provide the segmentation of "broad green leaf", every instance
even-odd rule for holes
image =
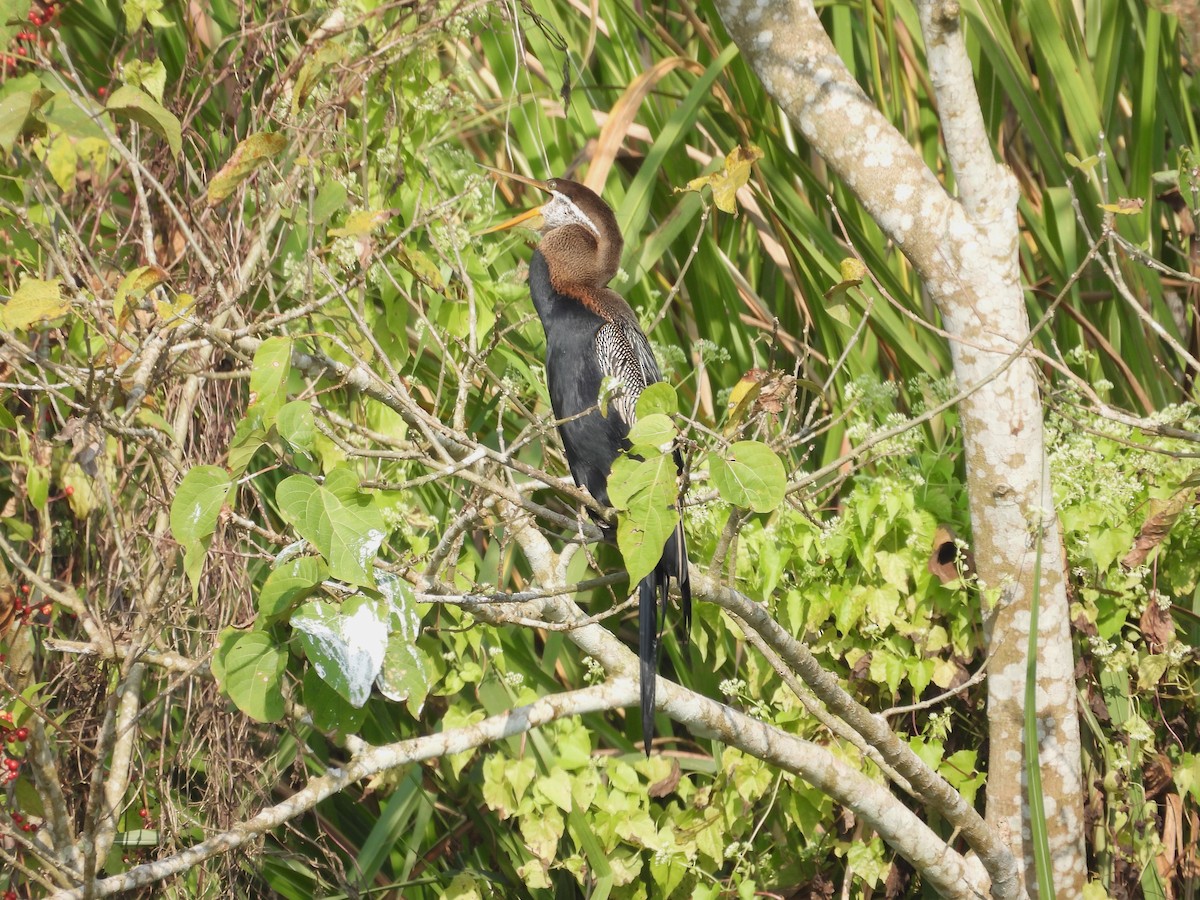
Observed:
[[[314,199],[311,214],[311,224],[323,224],[329,220],[332,215],[345,207],[348,197],[347,189],[340,181],[330,180],[323,184]]]
[[[572,808],[571,779],[564,770],[556,768],[549,773],[538,778],[533,784],[535,796],[540,796],[543,800],[548,801],[564,812],[570,813]]]
[[[234,435],[231,441],[227,460],[229,468],[236,476],[244,472],[258,449],[266,442],[267,432],[261,409],[252,405],[235,426]]]
[[[124,85],[113,92],[105,107],[112,113],[126,116],[146,126],[160,135],[167,141],[173,155],[178,155],[182,148],[182,134],[179,120],[151,96],[140,88],[129,85]]]
[[[380,593],[388,602],[389,608],[388,632],[400,635],[409,642],[415,642],[420,635],[421,613],[412,588],[406,581],[389,572],[381,572],[377,577],[377,586]]]
[[[548,862],[554,859],[557,846],[563,834],[565,823],[561,813],[553,807],[543,807],[537,815],[522,816],[519,821],[519,828],[525,846],[537,859]]]
[[[328,568],[324,561],[314,557],[308,556],[294,559],[282,564],[271,572],[263,585],[258,598],[258,609],[261,615],[268,617],[278,616],[286,612],[291,605],[306,596],[315,587],[328,577]]]
[[[163,15],[163,0],[123,0],[122,6],[126,19],[126,28],[128,32],[137,31],[145,21],[155,28],[162,28],[171,27],[172,23]]]
[[[287,145],[287,137],[279,133],[261,132],[250,135],[239,143],[231,156],[210,181],[207,188],[207,201],[210,206],[215,206],[226,199],[255,171],[262,165],[277,156]]]
[[[424,653],[415,645],[421,629],[421,614],[410,585],[392,573],[384,572],[377,575],[378,589],[389,603],[388,642],[382,667],[375,684],[386,698],[399,702],[405,702],[413,717],[419,716],[430,687],[432,668]]]
[[[7,153],[11,153],[18,139],[27,127],[32,128],[40,124],[36,118],[30,115],[50,95],[46,92],[34,89],[15,91],[0,99],[0,147]]]
[[[382,695],[393,701],[404,702],[413,718],[419,716],[430,688],[431,676],[431,667],[423,651],[414,643],[399,633],[392,633],[388,637],[382,665],[376,680],[376,685]]]
[[[382,667],[388,642],[388,622],[390,611],[384,601],[358,595],[338,605],[321,601],[306,603],[293,614],[290,621],[310,662],[322,678],[354,707],[362,707],[369,698],[371,688]]]
[[[733,505],[763,513],[773,511],[783,500],[786,493],[786,475],[782,461],[768,445],[755,441],[743,441],[732,444],[725,452],[713,451],[709,453],[710,472],[721,498]]]
[[[273,722],[283,718],[284,700],[282,692],[282,676],[287,664],[287,653],[264,632],[253,631],[240,634],[228,645],[222,644],[223,653],[221,665],[214,668],[214,675],[219,671],[224,678],[220,682],[222,688],[243,712],[260,722]]]
[[[480,881],[474,874],[460,873],[452,878],[442,894],[444,900],[483,900],[483,895],[480,890]]]
[[[669,451],[677,435],[677,431],[672,421],[667,415],[660,413],[655,413],[639,419],[629,431],[628,439],[634,448],[652,448],[660,453],[665,453]]]
[[[223,685],[226,679],[225,668],[225,660],[229,651],[237,641],[245,632],[232,627],[226,627],[220,631],[217,637],[217,646],[212,656],[210,664],[210,670],[218,685]]]
[[[276,418],[276,427],[281,437],[295,449],[307,452],[312,450],[316,434],[315,420],[309,400],[295,400],[282,405]]]
[[[33,324],[62,316],[70,307],[69,300],[63,296],[59,278],[44,280],[22,276],[18,289],[9,300],[7,304],[0,306],[0,328],[7,330],[27,329]]]
[[[40,465],[31,465],[27,468],[26,485],[29,499],[33,506],[39,509],[44,509],[48,499],[50,479],[50,475],[46,466]]]
[[[0,0],[0,41],[6,46],[21,31],[25,28],[32,5],[31,0]]]
[[[255,352],[250,375],[250,390],[253,404],[261,410],[265,424],[269,425],[286,399],[286,387],[291,368],[292,342],[290,338],[276,336],[263,341]]]
[[[672,507],[649,507],[636,516],[631,513],[621,512],[618,517],[617,540],[631,584],[635,584],[651,572],[662,558],[663,548],[679,522],[679,513]]]
[[[1200,754],[1180,753],[1180,763],[1174,767],[1174,780],[1183,794],[1192,796],[1194,802],[1200,801]]]
[[[123,83],[142,88],[156,101],[161,104],[163,100],[167,74],[165,66],[161,59],[155,59],[152,63],[134,59],[123,64],[121,71]]]
[[[436,291],[443,292],[446,285],[440,269],[435,261],[426,253],[415,247],[400,248],[402,249],[396,258],[419,279]]]
[[[171,505],[170,522],[173,535],[185,550],[184,568],[195,593],[210,540],[216,526],[219,514],[234,484],[233,480],[225,469],[215,466],[198,466],[191,469],[180,483]]]
[[[676,502],[678,493],[678,475],[673,458],[668,455],[658,455],[646,460],[639,460],[623,455],[615,461],[608,481],[609,499],[614,507],[635,512],[649,506],[670,506]]]
[[[356,733],[362,725],[366,715],[365,707],[356,707],[349,702],[323,679],[314,667],[305,672],[303,680],[303,693],[304,705],[310,713],[315,727],[324,732]]]
[[[668,416],[674,416],[678,411],[678,398],[675,389],[669,384],[665,382],[657,382],[646,387],[639,396],[636,405],[636,416],[640,419],[656,414],[662,414]]]
[[[357,585],[374,585],[371,565],[387,532],[384,521],[373,496],[359,490],[357,477],[351,468],[340,466],[330,472],[322,486],[307,475],[294,475],[281,482],[276,492],[276,499],[283,517],[327,559],[332,577]]]
[[[62,193],[69,194],[73,192],[79,167],[79,159],[76,142],[65,134],[59,133],[53,136],[44,159],[45,166]]]
[[[639,461],[623,455],[615,461],[609,480],[610,502],[619,509],[617,539],[631,583],[635,583],[652,571],[661,558],[664,545],[679,522],[679,515],[675,507],[678,496],[677,472],[673,458],[666,454]]]

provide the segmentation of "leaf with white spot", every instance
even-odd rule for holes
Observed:
[[[281,482],[276,491],[276,499],[283,517],[327,559],[332,577],[356,585],[373,585],[372,563],[387,533],[387,529],[374,496],[359,489],[357,476],[349,466],[339,466],[330,472],[321,486],[308,475],[294,475]]]
[[[310,602],[297,609],[290,619],[308,659],[321,678],[356,708],[363,706],[369,698],[372,686],[382,667],[388,642],[388,623],[390,612],[387,602],[359,595],[339,605],[323,602]]]

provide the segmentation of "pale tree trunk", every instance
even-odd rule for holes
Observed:
[[[954,372],[960,387],[974,389],[959,405],[964,431],[976,569],[983,586],[997,590],[1000,598],[989,622],[989,736],[991,749],[987,785],[987,819],[1011,845],[1031,894],[1037,891],[1026,784],[1023,710],[1031,608],[1038,599],[1036,694],[1040,771],[1054,886],[1058,898],[1080,897],[1086,879],[1080,745],[1065,575],[1044,447],[1042,406],[1031,362],[1021,356],[1030,336],[1018,265],[1017,184],[1008,169],[996,163],[988,140],[954,1],[919,2],[930,75],[959,196],[951,197],[913,149],[870,102],[844,66],[808,0],[716,0],[723,23],[767,89],[809,143],[848,186],[913,265],[938,308],[951,341]],[[1035,582],[1035,560],[1041,542],[1041,581]]]

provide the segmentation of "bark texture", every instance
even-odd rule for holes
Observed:
[[[1029,826],[1023,729],[1027,654],[1032,603],[1039,602],[1036,703],[1040,768],[1056,897],[1080,897],[1086,880],[1079,734],[1065,575],[1044,447],[1043,410],[1032,364],[1021,355],[1030,336],[1018,265],[1017,185],[1011,173],[995,161],[984,126],[955,2],[920,2],[929,71],[960,196],[952,198],[903,137],[872,104],[847,71],[808,0],[716,0],[726,28],[773,97],[810,144],[849,187],[913,265],[938,308],[951,341],[955,375],[960,386],[974,391],[959,407],[964,428],[976,567],[983,585],[1000,591],[987,623],[990,646],[989,705],[990,758],[987,791],[987,819],[1008,844],[1019,863],[1015,875],[1032,894],[1037,888]],[[1038,540],[1042,546],[1040,585],[1034,579]],[[1013,885],[993,884],[994,895],[1008,894]],[[985,858],[995,880],[999,870]]]

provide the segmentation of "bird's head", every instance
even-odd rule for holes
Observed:
[[[484,233],[489,233],[524,224],[541,232],[540,248],[554,280],[602,287],[610,281],[618,269],[623,245],[623,240],[613,211],[594,191],[582,184],[563,178],[553,178],[544,182],[488,167],[491,171],[543,191],[550,196],[546,202],[488,229]]]

